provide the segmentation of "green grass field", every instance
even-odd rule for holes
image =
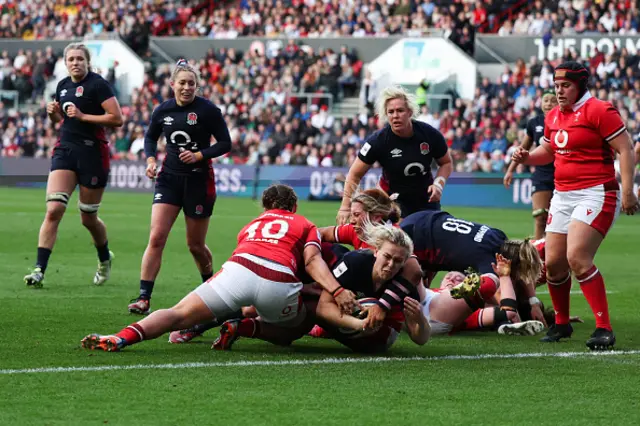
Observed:
[[[164,337],[113,353],[91,352],[79,348],[80,339],[90,332],[111,333],[140,318],[127,314],[127,302],[137,295],[140,260],[148,238],[151,194],[107,193],[100,214],[108,226],[110,247],[117,254],[111,279],[103,288],[92,285],[97,259],[88,232],[81,226],[75,196],[62,223],[43,290],[28,289],[21,280],[35,259],[38,230],[44,214],[44,189],[0,189],[0,409],[0,425],[60,425],[127,424],[152,425],[209,424],[268,425],[397,424],[401,425],[526,424],[639,424],[640,353],[638,255],[636,247],[640,234],[637,217],[621,217],[595,259],[607,282],[613,323],[618,339],[615,353],[593,356],[583,344],[595,325],[583,296],[576,292],[572,299],[572,314],[583,316],[587,323],[577,325],[572,341],[545,346],[535,337],[508,337],[486,332],[435,338],[427,345],[417,348],[404,335],[384,358],[354,355],[334,341],[306,338],[284,349],[262,341],[239,340],[231,352],[220,353],[209,350],[217,330],[189,345],[170,345]],[[153,309],[171,306],[199,284],[200,276],[186,247],[183,221],[179,219],[170,236],[154,295]],[[234,249],[237,231],[260,211],[256,201],[219,198],[207,240],[217,269]],[[533,227],[529,211],[455,208],[450,211],[460,217],[499,227],[512,237],[525,237]],[[322,227],[334,223],[336,203],[302,203],[298,210]],[[548,294],[539,297],[548,304]]]

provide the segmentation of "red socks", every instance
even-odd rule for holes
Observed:
[[[246,337],[250,338],[255,336],[259,331],[259,323],[253,318],[246,318],[241,320],[238,326],[238,334],[242,337]]]
[[[571,287],[571,277],[570,272],[565,278],[557,282],[547,281],[549,291],[552,301],[555,313],[555,323],[559,325],[564,325],[569,324],[570,291]]]
[[[582,291],[594,314],[596,322],[596,328],[602,328],[611,331],[611,328],[606,291],[603,278],[597,267],[594,264],[588,271],[581,275],[576,277],[580,285]]]
[[[138,323],[134,323],[119,331],[116,336],[124,339],[126,346],[131,345],[137,343],[145,339],[145,334],[143,329]]]

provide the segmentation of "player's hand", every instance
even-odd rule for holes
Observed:
[[[341,207],[338,212],[336,219],[337,226],[338,225],[344,225],[348,223],[349,223],[350,212],[350,208]]]
[[[438,186],[434,184],[433,184],[428,187],[428,193],[430,194],[429,201],[431,203],[440,201],[442,196],[442,189]]]
[[[148,163],[145,174],[150,179],[154,180],[157,176],[157,163],[154,161]]]
[[[386,316],[386,312],[377,304],[367,308],[363,312],[363,314],[366,314],[366,318],[364,318],[364,329],[374,330],[382,326]]]
[[[425,318],[422,314],[422,310],[420,302],[410,297],[404,297],[404,313],[405,319],[407,323],[419,323]]]
[[[638,198],[633,191],[626,191],[628,192],[623,192],[622,197],[622,210],[628,215],[633,215],[639,210],[640,206],[638,202]]]
[[[85,115],[85,114],[80,111],[74,104],[68,105],[65,111],[66,115],[71,118],[75,118],[81,121],[82,121]]]
[[[191,164],[195,163],[199,161],[198,158],[194,152],[188,150],[184,150],[179,154],[179,158],[182,162],[187,164]]]
[[[336,303],[340,309],[341,313],[351,315],[359,306],[354,294],[349,290],[345,289],[339,293],[334,299]]]
[[[511,260],[507,259],[500,254],[496,253],[496,263],[492,263],[492,267],[495,273],[500,277],[506,277],[510,276],[511,268]]]
[[[46,106],[46,111],[48,115],[61,114],[61,110],[59,102],[55,101],[51,101],[53,102],[48,102]]]
[[[503,183],[506,189],[509,189],[512,183],[513,179],[513,172],[508,170],[503,179]]]
[[[531,306],[531,316],[532,320],[536,320],[542,322],[545,328],[549,327],[548,326],[544,317],[544,315],[540,305],[538,304],[534,304],[532,305]]]
[[[512,155],[512,161],[513,161],[518,164],[522,164],[526,162],[529,157],[529,151],[522,148],[523,147],[518,147],[514,152]]]

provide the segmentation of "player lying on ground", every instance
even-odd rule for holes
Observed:
[[[320,251],[320,237],[316,226],[302,216],[295,214],[297,207],[297,196],[291,187],[277,184],[266,189],[261,199],[265,212],[245,226],[238,235],[238,245],[232,256],[212,278],[198,287],[172,308],[156,311],[138,323],[131,324],[115,335],[104,336],[93,334],[86,336],[82,341],[82,346],[89,349],[101,349],[107,351],[115,351],[146,339],[154,339],[169,331],[187,328],[235,312],[243,306],[254,306],[263,321],[294,327],[299,325],[305,318],[305,310],[300,295],[302,284],[294,272],[303,261],[310,276],[335,298],[341,312],[351,314],[357,306],[353,293],[340,286],[322,258]]]
[[[402,270],[412,251],[412,243],[408,236],[399,228],[369,224],[367,228],[365,241],[375,250],[360,250],[346,253],[333,269],[333,274],[342,287],[368,299],[360,299],[367,305],[375,304],[390,312],[381,324],[373,326],[364,319],[349,315],[342,315],[338,306],[334,301],[335,297],[325,290],[317,301],[312,298],[306,298],[307,312],[316,312],[315,322],[319,323],[332,337],[357,352],[379,352],[388,349],[395,340],[404,323],[411,339],[418,345],[423,345],[428,341],[430,334],[429,324],[421,311],[415,284],[403,277]],[[259,338],[276,344],[287,345],[306,334],[314,324],[314,321],[309,321],[295,328],[285,328],[277,324],[270,324],[259,317],[228,321],[222,326],[220,337],[214,342],[213,349],[228,350],[239,337]]]

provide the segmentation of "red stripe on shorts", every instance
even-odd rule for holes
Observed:
[[[241,256],[233,256],[228,260],[241,265],[253,272],[260,277],[273,282],[290,283],[296,283],[300,282],[299,279],[292,275],[281,271],[274,270],[258,264]]]
[[[592,227],[604,236],[606,236],[613,223],[615,217],[617,204],[617,191],[605,191],[604,202],[601,210],[591,224]]]

